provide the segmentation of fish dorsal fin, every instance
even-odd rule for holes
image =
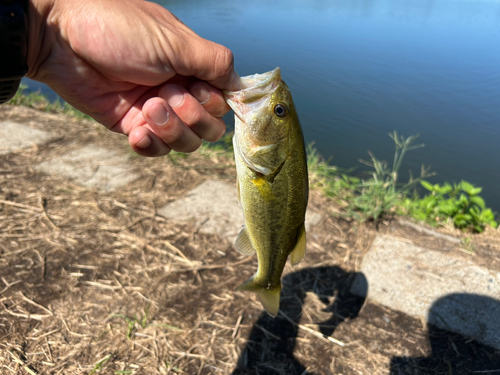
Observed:
[[[252,277],[236,289],[242,291],[251,291],[257,293],[260,301],[265,309],[270,315],[274,317],[278,314],[280,304],[281,284],[277,287],[273,288],[266,288],[259,285],[254,281],[254,277]]]
[[[242,230],[240,232],[236,240],[235,244],[236,250],[242,254],[246,255],[250,255],[254,253],[255,251],[252,244],[247,232],[246,227],[245,225]]]
[[[304,223],[302,223],[299,227],[297,233],[297,240],[296,244],[294,248],[290,254],[290,259],[292,266],[294,266],[300,263],[304,257],[305,256],[306,244],[306,233]]]

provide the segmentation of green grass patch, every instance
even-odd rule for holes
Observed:
[[[64,115],[78,119],[94,120],[91,117],[77,110],[67,103],[59,100],[52,102],[44,95],[39,92],[28,92],[27,90],[28,86],[21,84],[21,85],[16,95],[7,103],[13,105],[20,105],[29,107],[47,112],[64,114]]]
[[[309,183],[311,188],[320,190],[327,196],[338,201],[340,203],[347,201],[354,194],[356,187],[359,183],[360,179],[351,175],[352,170],[344,170],[335,166],[330,165],[328,160],[323,159],[314,147],[314,143],[310,143],[307,147],[307,163],[309,175]]]

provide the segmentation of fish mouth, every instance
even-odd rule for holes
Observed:
[[[269,72],[242,77],[240,83],[240,90],[236,91],[224,91],[223,93],[226,101],[239,119],[244,122],[248,114],[254,113],[258,112],[261,108],[265,108],[268,101],[272,94],[278,86],[281,79],[281,72],[279,66],[277,68]]]

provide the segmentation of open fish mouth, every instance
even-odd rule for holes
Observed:
[[[241,78],[241,89],[237,91],[224,91],[224,95],[228,104],[233,110],[238,118],[244,122],[247,115],[258,113],[261,108],[265,108],[268,101],[272,94],[278,86],[281,79],[281,72],[279,67],[271,71],[261,74],[256,74],[244,77]]]

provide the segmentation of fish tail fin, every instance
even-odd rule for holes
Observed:
[[[263,287],[259,285],[254,281],[254,276],[240,286],[236,288],[236,290],[245,291],[251,291],[256,293],[259,297],[260,301],[267,312],[274,317],[278,314],[280,304],[281,284],[277,287],[270,289]]]

